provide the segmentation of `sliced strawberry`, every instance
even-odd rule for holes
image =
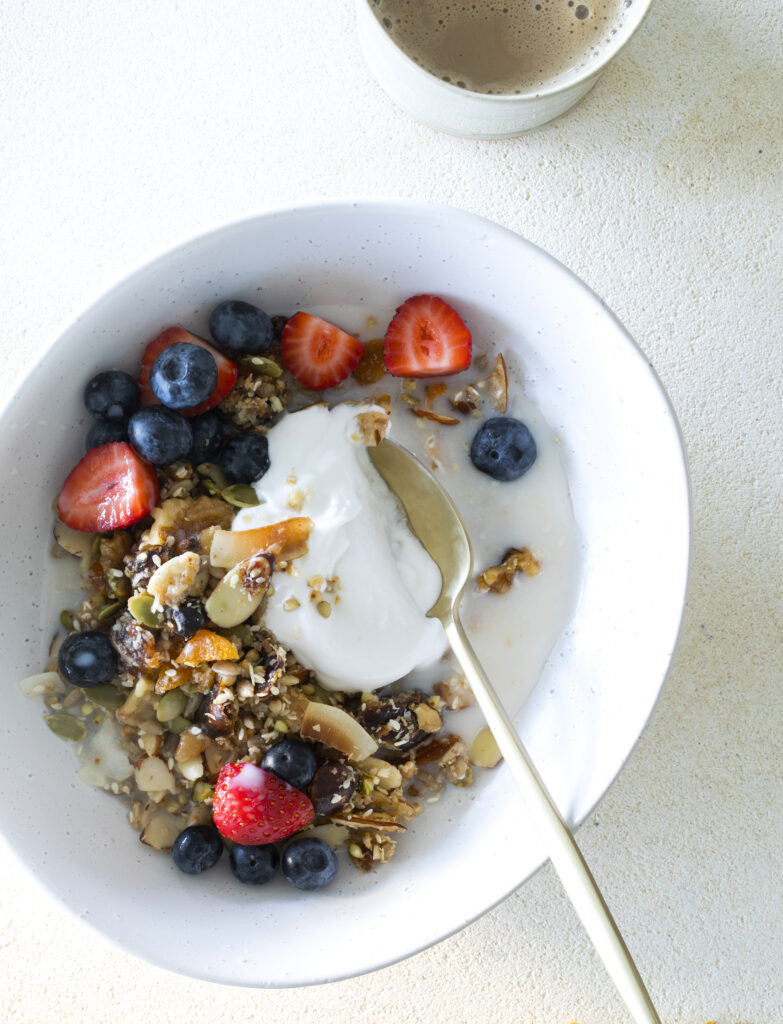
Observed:
[[[158,478],[153,467],[140,459],[127,442],[114,442],[90,449],[66,478],[57,501],[57,512],[62,522],[73,529],[88,532],[104,532],[129,526],[147,516],[156,506],[159,495]]]
[[[238,373],[238,367],[214,347],[202,339],[179,327],[172,327],[164,331],[148,344],[143,356],[139,377],[140,403],[142,407],[161,404],[150,385],[150,372],[153,362],[166,348],[177,342],[185,342],[205,348],[213,355],[217,364],[218,372],[217,386],[212,394],[206,401],[191,409],[177,411],[188,418],[198,415],[215,407],[226,397],[233,387]]]
[[[304,386],[313,390],[324,390],[336,385],[349,376],[358,363],[364,351],[362,343],[336,326],[316,316],[303,312],[298,312],[285,325],[282,336],[282,358],[289,372]]]
[[[431,295],[418,295],[409,299],[399,307],[387,330],[384,342],[384,360],[387,370],[394,376],[414,378],[450,375],[469,368],[471,360],[472,342],[469,330],[457,312],[439,297]]]
[[[314,809],[310,800],[304,793],[271,772],[250,763],[229,763],[221,768],[214,791],[213,808],[214,823],[223,836],[244,845],[258,845],[272,843],[285,838],[309,824],[314,819]]]

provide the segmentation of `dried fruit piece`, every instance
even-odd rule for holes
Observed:
[[[370,385],[378,382],[386,373],[383,355],[384,338],[369,341],[365,343],[361,357],[353,372],[353,376],[361,385]]]
[[[457,418],[435,412],[430,409],[421,407],[412,407],[410,410],[416,417],[429,420],[444,425],[456,425],[460,422]]]
[[[309,702],[304,714],[300,730],[301,736],[324,744],[343,753],[352,760],[361,761],[372,755],[378,747],[377,742],[354,718],[341,708],[316,702]]]
[[[176,664],[194,667],[205,662],[238,660],[239,654],[236,647],[230,640],[210,630],[199,630],[185,645],[175,660]]]
[[[236,531],[218,529],[213,532],[210,550],[210,565],[222,568],[230,568],[260,552],[272,552],[278,561],[288,561],[307,553],[307,540],[313,528],[313,521],[308,517],[294,517],[271,525],[250,530]]]
[[[360,780],[360,774],[353,766],[338,761],[322,763],[317,769],[311,785],[310,792],[316,815],[325,817],[341,811],[347,807],[358,788]]]

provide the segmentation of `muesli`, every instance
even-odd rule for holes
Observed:
[[[301,889],[319,889],[335,876],[338,848],[363,872],[389,860],[411,821],[448,786],[471,786],[474,766],[493,768],[500,756],[486,728],[468,745],[452,728],[450,715],[472,704],[472,694],[444,657],[440,677],[426,690],[362,653],[357,671],[341,680],[340,657],[319,665],[318,651],[329,645],[349,662],[352,650],[350,614],[351,572],[301,573],[327,529],[311,493],[323,461],[306,474],[309,491],[290,467],[302,437],[325,436],[327,419],[355,451],[379,443],[389,430],[391,393],[430,427],[425,448],[437,465],[437,435],[470,418],[475,424],[469,457],[480,476],[508,482],[526,473],[536,459],[536,442],[524,422],[507,415],[508,376],[502,355],[472,381],[452,385],[448,378],[475,365],[470,333],[456,311],[436,296],[420,295],[403,302],[381,339],[364,343],[322,318],[305,312],[274,318],[243,301],[228,300],[212,311],[210,343],[179,327],[169,328],[147,345],[137,378],[117,370],[100,371],[86,386],[85,405],[95,420],[87,436],[87,453],[68,476],[57,499],[56,548],[80,559],[86,594],[77,607],[65,612],[48,671],[22,682],[26,693],[43,695],[50,729],[76,746],[84,781],[122,797],[143,844],[171,853],[179,869],[194,874],[214,866],[228,845],[231,871],[243,882],[262,885],[279,871]],[[536,576],[540,567],[535,555],[521,546],[476,578],[479,589],[506,593],[519,575]],[[305,622],[315,624],[310,643],[285,642],[269,622]],[[343,487],[325,470],[319,493]],[[352,384],[351,406],[341,405],[345,380]],[[310,435],[287,428],[313,422]],[[284,495],[277,509],[272,479]]]

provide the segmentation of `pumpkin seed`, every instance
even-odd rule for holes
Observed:
[[[71,614],[68,610],[63,610],[60,615],[60,620],[65,629],[69,631],[73,631],[74,625],[73,618]]]
[[[153,609],[154,599],[151,594],[144,592],[140,592],[132,597],[128,602],[128,609],[136,621],[143,625],[153,628],[161,628],[164,623],[164,617],[163,613]]]
[[[104,577],[107,588],[113,597],[125,599],[128,598],[131,592],[130,582],[126,576],[118,570],[109,570]],[[116,571],[120,575],[115,575]]]
[[[221,628],[216,630],[219,634],[233,641],[238,641],[238,646],[246,648],[251,648],[253,641],[253,634],[250,628],[246,624],[242,623],[236,626],[227,628]]]
[[[273,378],[279,378],[282,374],[282,368],[275,362],[267,357],[259,356],[251,356],[244,361],[250,368],[261,375],[267,376]]]
[[[117,601],[102,607],[97,616],[98,621],[103,621],[109,618],[116,613],[119,609],[123,607],[123,601]]]
[[[91,688],[85,695],[94,704],[112,711],[116,711],[125,701],[127,693],[109,684],[103,684],[103,685]]]
[[[212,798],[214,794],[214,790],[212,786],[202,781],[197,781],[194,786],[192,796],[193,801],[197,803],[203,803]]]
[[[159,703],[156,712],[156,716],[159,722],[165,723],[170,722],[181,716],[187,702],[187,697],[178,689],[173,689],[164,694]]]
[[[257,494],[252,486],[244,484],[235,484],[222,490],[221,495],[226,502],[237,508],[247,508],[256,506],[260,504]]]
[[[57,735],[64,739],[75,742],[81,741],[85,739],[88,731],[85,723],[71,715],[64,713],[57,713],[46,716],[45,720],[50,729]]]
[[[177,735],[181,734],[184,730],[190,727],[193,723],[183,716],[180,716],[167,723],[167,729],[171,732],[176,733]]]
[[[201,476],[210,480],[221,490],[227,487],[229,482],[224,472],[220,466],[214,463],[202,463],[197,466],[197,471]]]
[[[210,478],[204,478],[201,482],[203,489],[211,496],[219,496],[221,493],[221,489]]]

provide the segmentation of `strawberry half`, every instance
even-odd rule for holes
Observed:
[[[439,297],[431,295],[418,295],[409,299],[400,306],[388,327],[384,342],[384,360],[387,370],[394,376],[413,378],[450,375],[470,367],[472,347],[471,334],[458,313]]]
[[[349,376],[359,362],[364,350],[362,343],[341,329],[317,316],[299,311],[286,323],[282,336],[282,358],[287,368],[300,384],[312,390],[324,390],[334,386]]]
[[[142,407],[161,404],[150,385],[150,372],[153,362],[166,348],[177,342],[185,342],[205,348],[212,354],[217,364],[218,376],[216,388],[207,400],[190,409],[178,410],[183,417],[190,418],[214,408],[226,397],[235,384],[238,373],[238,367],[214,347],[202,339],[179,327],[172,327],[164,331],[147,346],[143,356],[139,377],[140,403]]]
[[[244,845],[259,845],[272,843],[285,838],[309,824],[314,819],[314,808],[309,798],[302,792],[269,771],[249,763],[228,763],[220,771],[214,792],[213,807],[214,822],[222,836]]]
[[[130,526],[148,515],[156,506],[159,495],[159,482],[154,468],[140,458],[126,442],[114,442],[90,449],[66,478],[57,501],[57,511],[61,521],[73,529],[86,532],[105,532]]]

